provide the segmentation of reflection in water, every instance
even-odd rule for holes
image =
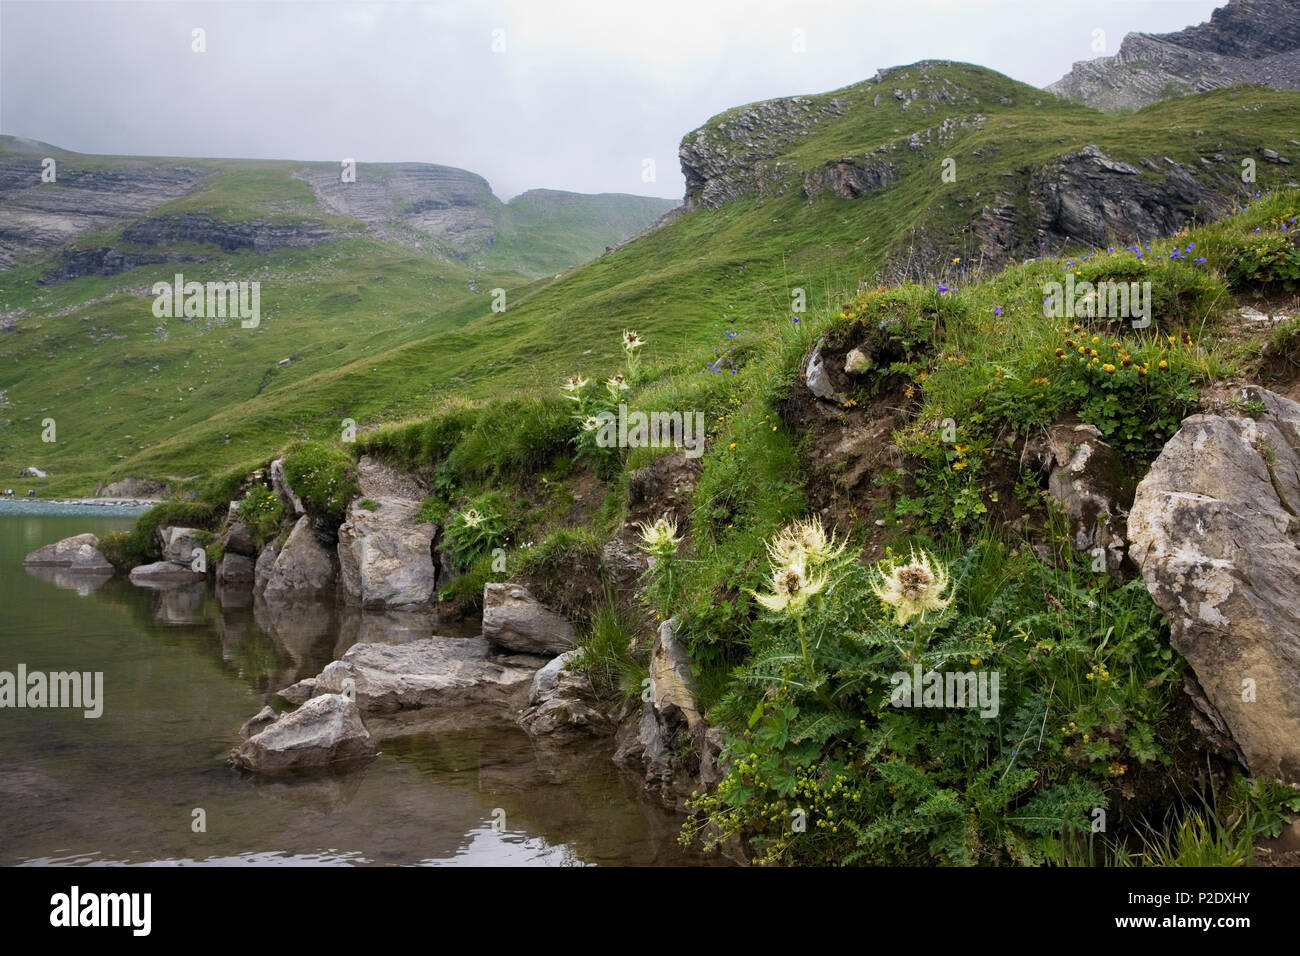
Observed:
[[[12,516],[0,511],[0,668],[104,671],[105,711],[97,721],[66,711],[0,710],[0,863],[101,865],[107,863],[262,865],[417,864],[536,865],[717,863],[682,850],[676,840],[681,818],[643,797],[639,780],[613,767],[607,742],[566,750],[542,749],[511,723],[412,734],[381,740],[379,758],[355,772],[288,781],[242,776],[225,766],[224,755],[238,742],[237,729],[281,688],[316,673],[358,641],[399,643],[430,635],[469,636],[478,632],[473,622],[440,620],[431,614],[361,612],[320,602],[269,605],[248,593],[186,584],[158,589],[137,588],[123,577],[91,579],[63,573],[23,573],[22,556],[40,546],[86,530],[99,534],[129,526],[129,520],[103,517]],[[206,814],[206,832],[192,832],[193,810]]]

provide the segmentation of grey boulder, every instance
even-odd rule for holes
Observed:
[[[1198,725],[1207,738],[1237,756],[1252,773],[1300,783],[1300,405],[1257,386],[1242,388],[1240,398],[1265,406],[1256,420],[1230,412],[1190,416],[1167,444],[1139,486],[1128,523],[1131,556],[1141,570],[1148,590],[1170,621],[1172,645],[1186,658],[1195,676],[1186,683],[1197,710]]]
[[[517,653],[549,655],[561,654],[575,645],[574,629],[567,620],[544,606],[523,585],[508,583],[489,583],[485,586],[482,628],[483,636],[493,644]]]
[[[223,554],[217,569],[217,583],[225,587],[249,588],[253,585],[255,576],[255,563],[251,558],[237,553],[228,552]]]
[[[346,520],[338,532],[339,575],[342,592],[349,603],[368,608],[383,607],[429,607],[436,599],[437,570],[433,563],[431,547],[436,528],[433,524],[416,520],[419,502],[399,497],[381,497],[374,500],[379,506],[373,511],[362,506],[360,500],[354,500],[349,507]]]
[[[433,708],[453,708],[485,704],[516,708],[523,703],[533,679],[534,669],[508,661],[492,660],[488,643],[481,638],[430,637],[401,644],[359,644],[349,648],[342,658],[327,665],[314,682],[313,694],[353,692],[358,705],[364,713],[380,713]]]
[[[160,527],[157,533],[160,541],[163,560],[179,564],[191,565],[195,549],[204,549],[199,529],[183,527]]]
[[[597,735],[613,730],[611,718],[601,710],[590,680],[576,668],[583,651],[575,648],[559,656],[537,671],[533,678],[527,708],[519,718],[518,724],[532,736],[549,736],[562,737]]]
[[[282,598],[317,597],[334,592],[337,574],[333,556],[314,536],[311,517],[303,515],[294,526],[283,546],[275,555],[264,579],[259,574],[257,588],[267,599]],[[261,566],[265,552],[258,562]]]
[[[364,724],[356,703],[342,694],[328,694],[312,698],[294,711],[279,718],[251,736],[231,752],[230,761],[236,767],[253,772],[272,774],[327,768],[362,760],[377,753],[374,740]]]
[[[36,550],[28,554],[24,560],[24,565],[30,567],[52,567],[66,569],[74,572],[92,574],[112,574],[113,568],[100,551],[98,538],[92,534],[83,534],[64,539]]]

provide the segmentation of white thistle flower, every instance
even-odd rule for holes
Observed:
[[[641,550],[654,554],[660,555],[674,553],[681,540],[677,535],[677,525],[665,516],[656,520],[653,524],[642,522],[638,523],[642,543]]]
[[[846,548],[846,542],[838,542],[834,534],[828,535],[818,517],[793,522],[780,532],[768,545],[768,554],[774,564],[783,566],[801,562],[814,565],[826,563],[840,556]]]
[[[950,582],[947,568],[922,549],[919,554],[913,550],[908,561],[886,562],[875,571],[871,585],[873,593],[884,603],[896,609],[896,624],[901,626],[917,615],[923,620],[926,612],[943,610],[948,607],[954,596],[949,588]]]
[[[568,378],[562,386],[562,389],[567,393],[565,397],[571,400],[580,401],[580,393],[591,381],[579,375]]]
[[[799,612],[811,597],[824,589],[828,582],[828,577],[824,573],[810,577],[804,564],[797,561],[786,565],[773,564],[771,583],[772,594],[761,594],[750,592],[762,606],[773,612]]]

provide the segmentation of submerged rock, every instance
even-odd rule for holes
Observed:
[[[229,760],[236,767],[253,772],[274,774],[329,767],[364,759],[376,754],[374,739],[364,725],[357,704],[342,694],[326,694],[309,700],[296,710],[279,718],[232,750]]]
[[[93,534],[81,534],[47,545],[28,554],[24,560],[24,565],[30,567],[48,567],[65,569],[71,572],[93,574],[112,574],[114,569],[100,551],[98,538]]]
[[[1205,736],[1232,751],[1253,774],[1300,782],[1300,404],[1253,385],[1240,390],[1244,401],[1262,403],[1267,410],[1255,419],[1225,413],[1189,416],[1161,453],[1138,488],[1128,523],[1130,554],[1142,572],[1149,592],[1171,622],[1171,643],[1189,662],[1196,678],[1188,686]]]
[[[525,586],[509,583],[488,583],[484,590],[484,605],[482,627],[483,636],[491,643],[518,653],[552,655],[560,654],[574,646],[575,640],[573,629],[569,621],[542,605]]]
[[[137,584],[148,583],[192,583],[203,578],[201,573],[193,571],[188,563],[184,565],[169,561],[160,561],[135,567],[129,572],[129,577],[132,582]]]

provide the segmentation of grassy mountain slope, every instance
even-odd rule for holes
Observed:
[[[556,279],[478,278],[476,295],[431,257],[351,238],[307,250],[282,250],[284,270],[256,257],[239,262],[233,275],[259,267],[286,278],[264,287],[263,323],[253,347],[242,329],[168,322],[174,358],[152,373],[160,345],[146,299],[126,295],[176,271],[169,267],[144,267],[111,279],[82,278],[55,288],[33,286],[35,271],[0,273],[0,314],[29,309],[0,340],[0,384],[10,404],[0,414],[15,423],[0,436],[0,470],[12,474],[31,463],[52,471],[44,494],[89,490],[98,479],[135,475],[183,479],[263,456],[292,436],[335,437],[344,417],[366,424],[427,413],[451,403],[549,391],[560,378],[577,370],[606,375],[621,361],[615,333],[630,326],[655,339],[660,369],[703,368],[726,329],[759,331],[791,319],[792,290],[803,289],[810,308],[827,308],[888,276],[927,274],[959,288],[1006,260],[1068,248],[1059,219],[1042,218],[1044,186],[1083,190],[1059,161],[1092,145],[1139,170],[1123,179],[1159,195],[1170,179],[1166,158],[1193,171],[1225,206],[1244,193],[1237,160],[1300,138],[1300,94],[1250,88],[1214,91],[1122,116],[1100,114],[978,67],[928,62],[887,72],[869,82],[801,101],[794,126],[735,123],[754,107],[728,111],[685,140],[707,144],[720,170],[760,171],[757,184],[716,208],[696,208],[667,225]],[[202,203],[234,214],[272,215],[286,201],[267,172],[231,170]],[[897,168],[887,186],[847,200],[828,188],[805,193],[806,176],[847,158],[858,164],[878,155]],[[1286,183],[1288,168],[1260,162],[1257,191]],[[989,205],[1013,211],[1011,224],[995,235],[987,228]],[[60,444],[42,445],[39,423],[48,414],[60,422]],[[508,311],[492,313],[484,290],[499,285],[508,289]],[[112,340],[113,354],[90,342],[92,328],[132,337]],[[940,180],[944,158],[956,160],[957,182]],[[185,412],[162,415],[155,405],[164,395]],[[298,351],[302,358],[284,368],[273,364]],[[306,203],[297,185],[289,203]],[[792,112],[776,100],[776,115]]]

